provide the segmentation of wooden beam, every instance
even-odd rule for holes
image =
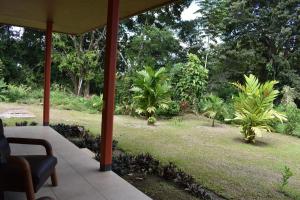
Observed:
[[[49,125],[50,117],[50,96],[51,76],[51,61],[52,41],[52,25],[53,25],[52,21],[47,21],[46,38],[45,58],[44,75],[44,95],[43,114],[43,124],[44,126],[48,126]]]
[[[118,37],[119,15],[119,0],[108,0],[107,30],[106,37],[106,53],[105,58],[104,81],[104,89],[103,98],[104,104],[102,114],[101,142],[100,153],[101,151],[100,168],[101,171],[107,171],[111,170],[112,160],[112,151],[113,129],[114,101],[115,95],[115,80],[117,57],[117,41]]]

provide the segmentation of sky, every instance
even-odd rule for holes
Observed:
[[[200,16],[200,13],[195,13],[199,8],[195,2],[192,2],[192,3],[188,9],[184,10],[181,16],[182,19],[185,20],[192,20]]]

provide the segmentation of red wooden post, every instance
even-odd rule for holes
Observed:
[[[104,70],[104,91],[103,96],[104,104],[102,114],[101,142],[101,146],[100,151],[101,151],[100,170],[103,171],[107,171],[111,170],[112,160],[112,151],[113,129],[113,121],[114,107],[115,85],[116,64],[117,58],[117,41],[118,37],[119,15],[119,0],[107,0],[108,2],[107,26],[106,41],[105,69]]]
[[[44,76],[44,95],[43,114],[43,124],[44,126],[48,126],[49,125],[50,107],[50,95],[51,75],[51,61],[52,41],[52,25],[53,25],[52,21],[47,21],[46,40],[45,57]]]

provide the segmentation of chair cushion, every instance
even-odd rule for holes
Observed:
[[[34,189],[36,193],[37,192],[39,188],[43,185],[50,176],[52,173],[57,163],[57,158],[53,157],[54,156],[35,155],[31,155],[29,156],[19,156],[25,158],[28,162],[31,168]],[[10,164],[7,164],[0,166],[0,188],[5,188],[9,191],[9,188],[19,188],[16,190],[22,191],[24,188],[24,183],[23,176],[18,168],[14,166],[8,165]]]
[[[29,155],[27,156],[21,156],[23,157],[29,162],[31,169],[32,177],[35,191],[36,191],[42,186],[52,173],[57,163],[57,158],[53,157],[53,156],[33,155]]]

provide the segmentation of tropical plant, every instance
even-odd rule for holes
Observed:
[[[203,114],[206,116],[207,116],[212,119],[212,127],[216,126],[215,125],[215,120],[217,117],[226,115],[227,112],[224,105],[224,101],[220,98],[216,96],[211,94],[204,100]]]
[[[195,110],[198,110],[195,107],[199,101],[199,99],[203,96],[207,86],[208,70],[203,67],[200,60],[196,55],[192,54],[188,54],[188,62],[185,64],[177,64],[174,68],[172,72],[172,82],[174,85],[174,91],[176,99],[181,102],[190,106]]]
[[[271,132],[271,128],[270,123],[275,120],[286,121],[286,117],[284,114],[274,110],[273,102],[278,95],[280,91],[274,89],[274,85],[278,83],[277,81],[268,81],[260,85],[258,79],[252,74],[248,76],[244,75],[246,82],[244,86],[239,83],[233,83],[240,91],[238,95],[235,99],[234,108],[235,106],[235,117],[233,121],[242,126],[241,132],[244,136],[245,141],[250,143],[254,143],[256,136],[261,136],[263,131]]]
[[[288,166],[285,166],[282,172],[282,177],[280,185],[280,191],[284,191],[285,186],[289,185],[288,184],[288,180],[293,176],[293,173]]]
[[[170,101],[170,86],[166,74],[166,68],[161,68],[156,71],[151,67],[145,67],[145,69],[137,72],[136,76],[133,81],[133,86],[130,90],[134,93],[133,95],[134,105],[138,114],[146,116],[148,118],[155,116],[156,112],[158,108],[164,109],[168,109],[168,104]]]

